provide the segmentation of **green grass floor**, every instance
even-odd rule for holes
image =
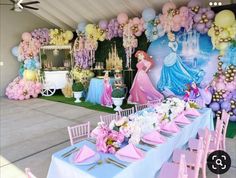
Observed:
[[[52,101],[64,103],[69,104],[86,108],[103,112],[111,113],[115,113],[115,110],[114,112],[113,108],[104,107],[98,104],[93,104],[89,102],[83,101],[80,103],[74,103],[75,99],[73,98],[66,98],[59,92],[58,92],[52,96],[48,97],[42,96],[39,98]],[[236,122],[229,122],[227,132],[227,137],[230,138],[234,138],[236,134]],[[130,108],[134,106],[135,105],[132,105],[124,103],[122,106],[123,109]]]
[[[64,103],[69,104],[86,108],[93,110],[95,110],[103,112],[111,113],[115,113],[114,109],[112,108],[105,107],[98,104],[94,104],[89,102],[83,101],[83,98],[81,99],[82,101],[81,103],[77,103],[73,102],[76,100],[73,98],[69,98],[63,97],[65,96],[59,93],[57,93],[52,96],[42,96],[39,98],[52,101]],[[122,109],[130,108],[134,106],[134,105],[124,103],[121,107],[122,107]]]
[[[226,137],[230,138],[234,138],[236,134],[236,122],[232,122],[230,121],[228,125],[227,132],[227,133]]]

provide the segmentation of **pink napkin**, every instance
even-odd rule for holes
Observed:
[[[169,122],[167,123],[164,125],[163,125],[161,129],[165,131],[169,131],[170,132],[175,133],[179,131],[179,127],[173,122]]]
[[[128,157],[134,159],[140,159],[144,157],[144,155],[142,151],[134,146],[134,145],[130,143],[131,144],[129,144],[118,151],[117,151],[116,155],[117,153],[118,155]]]
[[[87,146],[85,145],[75,154],[74,158],[74,162],[78,163],[82,162],[87,159],[90,158],[95,155],[95,152]]]
[[[187,119],[183,113],[179,115],[173,120],[178,123],[189,124],[191,123],[188,118]]]
[[[156,143],[162,143],[166,140],[165,139],[159,132],[155,131],[150,133],[149,133],[143,136],[143,139]]]
[[[200,116],[200,113],[195,109],[193,108],[189,108],[185,110],[184,113],[186,115],[195,116],[199,117],[197,116]]]

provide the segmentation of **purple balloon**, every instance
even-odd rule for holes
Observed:
[[[107,30],[106,29],[108,25],[108,21],[105,20],[101,20],[99,23],[99,28],[103,30]]]
[[[232,115],[234,116],[230,116],[229,120],[233,122],[236,122],[236,115]]]
[[[234,115],[236,115],[236,108],[234,109],[233,110]]]
[[[215,15],[215,13],[211,10],[210,10],[206,12],[206,15],[208,19],[213,19]]]
[[[197,24],[196,29],[197,31],[202,32],[203,32],[204,28],[205,28],[205,24]]]
[[[197,14],[193,17],[194,21],[194,22],[198,23],[201,19],[201,14]]]
[[[208,28],[211,28],[212,24],[212,20],[209,20],[206,24],[207,29]]]
[[[218,111],[220,109],[220,105],[216,102],[212,102],[209,107],[214,111]]]
[[[203,34],[207,33],[209,29],[206,27],[205,27],[202,32],[202,34]]]
[[[231,102],[225,101],[221,104],[221,108],[226,110],[228,112],[229,111],[231,107],[230,103]]]

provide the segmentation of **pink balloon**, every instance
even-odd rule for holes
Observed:
[[[198,23],[201,19],[201,14],[197,14],[193,17],[194,21],[194,22]]]
[[[117,20],[119,24],[126,24],[128,21],[128,15],[125,13],[121,13],[117,16]]]
[[[180,24],[181,20],[181,16],[179,15],[175,15],[173,18],[174,23],[179,24]]]
[[[235,83],[231,82],[226,85],[226,89],[229,91],[233,91],[235,88],[234,84]]]
[[[162,8],[162,13],[164,14],[168,14],[168,11],[171,9],[176,9],[176,5],[172,2],[168,2],[164,4]]]
[[[141,33],[143,32],[139,31],[135,33],[135,36],[141,36],[143,34]]]
[[[179,24],[175,24],[172,29],[172,30],[176,32],[180,30],[181,26]]]
[[[27,41],[25,42],[29,42],[30,41],[32,37],[30,33],[28,32],[24,32],[22,35],[22,40]]]
[[[133,18],[133,23],[138,24],[140,23],[140,21],[138,17],[134,17],[136,18]]]
[[[180,15],[183,16],[187,16],[189,11],[189,10],[186,6],[182,6],[180,9]]]
[[[215,13],[211,10],[210,10],[206,12],[206,15],[208,19],[213,19],[215,15]]]
[[[221,90],[225,89],[226,86],[225,85],[223,82],[218,83],[216,84],[216,88],[217,90]]]

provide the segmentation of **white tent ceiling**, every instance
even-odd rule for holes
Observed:
[[[39,9],[38,11],[30,11],[37,15],[46,20],[47,20],[61,28],[70,28],[75,29],[78,23],[79,22],[84,21],[96,23],[103,18],[108,20],[117,16],[121,12],[125,12],[131,17],[137,16],[141,16],[142,10],[148,7],[152,7],[160,13],[162,5],[168,0],[40,0],[40,4],[38,5]],[[172,0],[178,5],[187,4],[188,0]]]

